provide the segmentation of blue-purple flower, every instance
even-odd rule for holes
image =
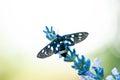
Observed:
[[[57,36],[55,32],[52,27],[52,25],[50,31],[49,29],[46,25],[46,32],[44,29],[43,32],[46,33],[46,38],[50,40],[54,40],[56,37]]]
[[[112,71],[112,75],[107,76],[106,79],[107,80],[120,80],[120,72],[118,72],[117,68],[113,68]]]
[[[102,80],[104,76],[104,69],[101,64],[101,63],[98,58],[95,58],[94,63],[95,61],[95,65],[92,66],[92,68],[95,72],[95,77],[93,78],[100,80]]]
[[[97,57],[94,61],[95,63],[92,67],[92,68],[94,72],[90,71],[91,62],[90,59],[86,59],[83,54],[81,57],[81,58],[77,55],[75,49],[71,50],[69,47],[68,51],[69,49],[70,54],[67,55],[64,59],[65,62],[73,62],[74,64],[73,63],[72,68],[75,68],[73,69],[78,70],[78,75],[84,80],[102,80],[104,76],[104,68],[102,67],[100,62],[98,58]]]
[[[77,69],[78,71],[78,75],[85,75],[88,70],[89,72],[90,66],[90,60],[88,59],[89,60],[85,60],[85,57],[82,55],[80,59],[78,55],[77,58],[76,62],[73,63],[75,64],[71,67]]]
[[[70,50],[69,49],[70,54],[67,54],[67,55],[64,59],[65,62],[75,62],[76,60],[77,55],[78,56],[76,53],[75,49],[72,50],[74,51]]]

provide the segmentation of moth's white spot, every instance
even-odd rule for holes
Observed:
[[[66,50],[63,50],[58,52],[61,54],[62,54],[66,52]]]
[[[46,55],[47,52],[45,50],[44,54]]]
[[[65,44],[69,42],[65,40],[64,43]]]
[[[68,44],[71,44],[70,40],[69,42],[68,40]]]
[[[69,41],[64,41],[64,44],[69,43],[67,44],[71,44],[71,42]]]
[[[83,37],[80,36],[77,38],[81,39]]]
[[[64,43],[62,42],[64,41],[60,41],[60,44]]]
[[[44,48],[42,51],[43,54],[44,50]]]
[[[45,54],[45,55],[49,55],[46,51]]]
[[[59,43],[58,45],[57,43],[57,47],[60,47]]]
[[[58,47],[56,47],[57,52],[58,51]]]
[[[71,37],[74,37],[74,35],[71,35]]]
[[[75,38],[71,37],[71,40],[74,41],[74,39]]]
[[[53,47],[51,47],[52,52],[53,51]]]
[[[48,48],[50,48],[50,45],[48,45]]]
[[[66,35],[65,38],[67,38]]]
[[[79,33],[80,37],[82,34],[83,33]]]

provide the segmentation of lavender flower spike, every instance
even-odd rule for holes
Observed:
[[[51,25],[51,29],[49,29],[46,25],[46,32],[44,29],[43,32],[46,33],[46,38],[50,40],[51,41],[55,39],[57,35],[56,34]]]

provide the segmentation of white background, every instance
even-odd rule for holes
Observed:
[[[117,5],[117,0],[0,0],[0,27],[1,47],[1,51],[10,56],[16,52],[21,52],[22,55],[32,56],[36,56],[39,51],[50,42],[45,38],[45,35],[42,31],[45,29],[45,25],[49,27],[53,26],[53,28],[58,34],[62,35],[71,33],[80,32],[84,31],[89,33],[89,34],[88,38],[84,41],[75,46],[78,53],[90,53],[94,51],[112,40],[114,36],[117,24],[117,9],[118,3]]]

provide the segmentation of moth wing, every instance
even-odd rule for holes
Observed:
[[[55,50],[54,52],[53,45],[51,45],[52,43],[51,41],[51,43],[44,47],[37,55],[38,58],[45,58],[50,56],[54,54]]]
[[[88,33],[86,32],[79,32],[75,33],[69,34],[62,36],[66,39],[69,39],[75,43],[73,44],[76,44],[86,39],[88,35]]]

